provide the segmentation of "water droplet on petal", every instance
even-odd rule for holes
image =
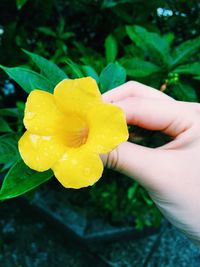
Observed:
[[[42,136],[43,140],[47,140],[47,141],[51,140],[51,136],[43,136],[43,138]]]
[[[26,119],[33,119],[36,114],[35,112],[29,112],[31,111],[27,112],[26,113]]]
[[[77,165],[78,161],[75,159],[73,159],[72,162],[73,165]]]
[[[65,153],[62,158],[61,160],[67,160],[68,158],[68,157],[67,153]]]
[[[39,138],[39,136],[38,135],[30,134],[30,138],[32,143],[35,145],[36,145]]]

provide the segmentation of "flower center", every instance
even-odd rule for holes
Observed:
[[[71,114],[69,114],[66,119],[66,123],[64,126],[64,142],[66,145],[66,146],[74,148],[79,147],[86,143],[87,141],[88,136],[89,132],[89,128],[86,121],[81,117],[77,115]]]

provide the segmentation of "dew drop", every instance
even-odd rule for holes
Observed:
[[[35,117],[36,113],[34,112],[30,112],[30,111],[26,113],[26,118],[29,119],[33,119]]]
[[[39,138],[39,136],[38,135],[30,134],[30,138],[33,144],[36,144]]]
[[[47,141],[51,140],[51,136],[43,136],[43,138],[42,136],[43,140],[47,140]]]

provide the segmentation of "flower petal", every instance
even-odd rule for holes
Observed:
[[[57,137],[45,136],[41,136],[29,133],[27,130],[20,139],[19,142],[19,149],[21,156],[24,161],[30,168],[35,170],[38,171],[43,171],[47,170],[52,167],[52,166],[64,153],[66,149],[66,147],[60,141]]]
[[[45,135],[54,135],[58,130],[59,132],[60,125],[63,125],[63,117],[64,115],[60,112],[55,104],[54,96],[51,94],[47,92],[40,90],[35,90],[30,93],[30,94],[27,99],[25,111],[24,124],[27,130],[32,133],[34,134]]]
[[[97,85],[95,80],[90,77],[85,77],[87,78],[71,79],[66,79],[62,81],[56,86],[54,90],[54,94],[57,105],[60,109],[66,113],[74,112],[79,113],[81,112],[82,114],[88,111],[89,108],[94,106],[98,103],[102,102],[100,93]]]
[[[64,187],[69,188],[75,188],[77,189],[82,187],[86,187],[93,184],[98,181],[102,174],[103,170],[103,164],[100,158],[97,154],[93,154],[89,151],[83,146],[83,147],[75,149],[68,150],[63,156],[52,168],[55,176]]]
[[[127,141],[128,137],[128,130],[124,114],[122,110],[118,107],[111,104],[100,104],[95,107],[88,112],[87,116],[89,128],[89,134],[88,138],[87,143],[95,152],[104,154],[111,151],[121,143]]]

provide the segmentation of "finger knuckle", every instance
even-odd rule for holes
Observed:
[[[199,121],[200,113],[200,104],[198,103],[190,103],[190,108],[191,116],[193,119],[198,118]]]
[[[116,149],[114,150],[107,155],[107,159],[105,165],[107,168],[115,170],[118,168],[119,160],[119,156],[118,149]]]
[[[128,81],[127,83],[127,87],[128,86],[131,88],[133,88],[139,85],[139,82],[131,80],[132,81]]]

